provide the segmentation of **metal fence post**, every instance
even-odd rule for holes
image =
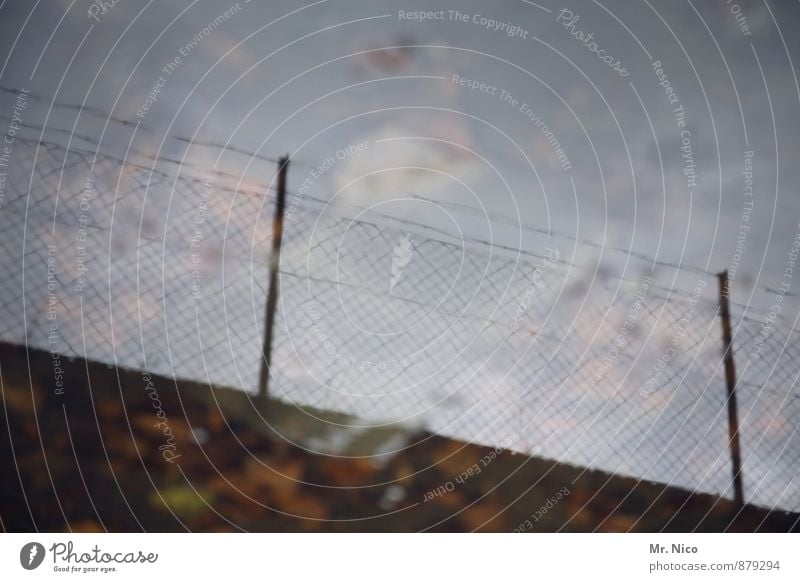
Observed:
[[[278,289],[278,279],[282,242],[286,192],[287,174],[289,163],[289,156],[284,156],[279,160],[277,192],[273,224],[272,246],[269,265],[270,273],[265,318],[265,328],[263,349],[259,380],[258,393],[259,401],[267,402],[271,361],[271,353],[273,337],[274,317],[277,305]]]
[[[735,390],[736,384],[736,374],[732,343],[732,336],[730,320],[729,299],[730,283],[727,270],[718,274],[720,289],[719,301],[723,335],[725,370],[728,398],[729,445],[731,450],[734,494],[735,501],[740,505],[744,505],[744,499],[742,478],[741,455],[736,394]]]

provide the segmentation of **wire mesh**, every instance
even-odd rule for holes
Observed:
[[[554,239],[530,254],[472,240],[433,235],[425,229],[293,193],[285,223],[270,395],[298,405],[348,413],[366,426],[403,420],[443,435],[551,458],[567,463],[732,497],[726,399],[716,282],[712,274],[692,274],[696,284],[686,292],[659,288],[645,272],[637,279],[620,278],[576,266]],[[0,216],[4,237],[0,238],[0,339],[164,375],[238,387],[255,392],[261,360],[274,194],[268,183],[235,184],[222,172],[201,172],[157,158],[140,163],[35,139],[18,139]],[[800,465],[797,330],[747,314],[742,305],[733,309],[745,496],[751,504],[800,510]],[[276,168],[261,166],[267,176]]]

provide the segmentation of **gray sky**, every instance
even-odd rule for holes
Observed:
[[[735,302],[754,308],[755,321],[775,302],[775,288],[788,284],[781,314],[787,329],[795,325],[798,283],[786,279],[787,255],[800,225],[798,151],[800,91],[793,65],[800,59],[800,42],[795,34],[800,8],[797,2],[573,2],[568,6],[520,1],[440,3],[324,2],[119,2],[104,12],[89,2],[7,2],[0,7],[1,85],[11,91],[0,93],[3,126],[12,118],[19,88],[32,92],[23,116],[29,135],[66,143],[75,134],[95,140],[89,149],[123,158],[128,150],[192,163],[180,171],[198,178],[211,165],[255,187],[272,179],[274,165],[262,159],[187,143],[168,136],[229,144],[270,159],[291,153],[290,190],[299,212],[325,220],[364,207],[363,220],[394,218],[432,227],[444,240],[481,239],[543,257],[546,245],[557,244],[561,260],[583,267],[554,278],[552,302],[538,306],[543,322],[580,351],[593,346],[602,358],[595,331],[613,337],[636,290],[635,283],[618,296],[612,293],[620,276],[636,281],[653,263],[613,250],[622,249],[657,260],[656,283],[688,300],[700,272],[733,271]],[[582,446],[565,451],[565,437],[537,452],[566,460],[718,491],[726,479],[706,480],[693,470],[647,470],[650,442],[634,427],[618,437],[636,456],[621,463],[604,448],[591,452],[595,432],[577,437],[571,419],[551,414],[548,419]],[[186,235],[169,227],[184,213],[196,212],[197,199],[151,186],[148,199],[122,203],[111,218],[120,243],[95,260],[125,268],[112,254],[150,225],[156,238]],[[330,225],[340,238],[337,275],[358,286],[389,286],[388,263],[377,270],[380,283],[358,265],[365,248],[390,257],[403,228],[384,231],[380,242],[347,237]],[[372,351],[381,324],[390,331],[411,314],[367,310],[363,297],[338,293],[340,306],[330,307],[329,326],[352,325]],[[654,332],[650,357],[615,364],[614,387],[647,378],[670,336],[654,307],[644,329]],[[457,369],[495,358],[500,341],[466,325],[453,336]],[[325,271],[330,258],[308,252],[311,231],[288,232],[287,265]],[[509,384],[514,358],[488,366],[487,388],[522,394],[533,373],[527,367]],[[455,436],[500,442],[513,434],[474,435],[460,403],[461,428],[448,425],[449,412],[428,413],[440,400],[425,403],[426,423]],[[300,354],[296,376],[286,354],[286,375],[326,384],[312,350]],[[282,303],[285,334],[310,333],[301,304]],[[258,346],[260,295],[250,287],[242,318],[250,307],[249,347]],[[28,238],[45,228],[52,211],[27,215]],[[249,389],[255,369],[251,366],[223,376]],[[591,411],[619,395],[616,391],[574,405]],[[33,153],[14,146],[19,181]],[[259,232],[270,225],[270,207],[251,212]],[[554,375],[546,381],[588,389],[575,369],[571,380]],[[74,193],[86,176],[68,174],[58,186]],[[421,388],[419,399],[449,389],[441,379]],[[180,334],[198,334],[190,318],[172,326]],[[98,320],[115,310],[110,298],[97,304]],[[714,454],[696,459],[697,468],[727,461]],[[428,272],[411,261],[422,285],[444,266]],[[17,262],[12,239],[3,257],[11,269]],[[370,418],[369,408],[331,403]],[[343,375],[372,393],[378,384]],[[797,442],[795,433],[779,433],[774,443]],[[783,504],[798,504],[797,488],[783,495]],[[116,193],[99,189],[96,195],[108,206]],[[457,289],[475,284],[452,273]],[[179,373],[175,362],[163,361],[163,371]],[[598,273],[611,273],[611,295]],[[506,318],[515,314],[516,302],[504,303]],[[405,344],[421,338],[403,327]],[[208,243],[205,259],[222,261]],[[303,404],[329,402],[289,395]],[[689,369],[698,356],[686,345]],[[331,207],[315,206],[311,199],[331,200]],[[174,348],[189,358],[197,347]],[[145,299],[133,295],[126,300],[141,307]],[[598,313],[585,308],[594,303],[607,309]],[[429,12],[425,21],[415,20],[417,11]],[[19,222],[6,212],[9,229]],[[467,390],[467,400],[486,394]],[[519,442],[521,451],[539,445]],[[703,298],[714,299],[713,284]],[[391,381],[403,384],[413,373]],[[565,299],[563,289],[579,290]]]
[[[158,148],[164,131],[231,142],[273,157],[290,150],[298,160],[316,163],[345,144],[391,136],[418,135],[454,142],[487,158],[485,164],[476,164],[468,152],[440,143],[401,142],[373,146],[369,155],[354,158],[314,186],[321,197],[367,170],[422,159],[433,168],[459,172],[488,210],[535,224],[675,261],[719,270],[730,262],[743,206],[741,170],[746,149],[754,150],[755,206],[738,290],[760,275],[768,285],[783,271],[784,249],[797,224],[796,167],[790,161],[797,153],[799,91],[788,59],[798,51],[792,34],[780,36],[773,20],[789,31],[799,9],[794,3],[741,2],[751,36],[742,33],[725,3],[575,3],[576,30],[593,34],[599,48],[622,60],[630,73],[626,78],[616,74],[557,21],[561,7],[547,6],[551,13],[524,2],[501,2],[490,9],[476,2],[459,4],[469,23],[450,20],[449,5],[421,4],[416,9],[443,10],[445,19],[421,23],[399,19],[399,10],[413,12],[414,4],[325,2],[303,9],[304,4],[243,3],[207,34],[202,30],[230,8],[226,3],[197,1],[141,4],[120,2],[97,22],[87,16],[89,3],[61,3],[62,9],[8,1],[2,24],[8,57],[3,72],[4,86],[25,86],[60,102],[81,103],[132,121],[166,66],[195,40],[143,119],[156,130],[140,138],[142,148]],[[411,177],[408,172],[393,172],[348,188],[341,196],[360,203],[396,197],[401,186],[422,195],[478,206],[478,202],[447,179],[429,174]],[[698,177],[691,199],[681,172],[680,141],[674,117],[651,64],[659,60],[685,111]],[[554,132],[572,164],[572,172],[562,171],[549,143],[518,110],[499,98],[504,90],[530,106]],[[526,38],[487,30],[472,18],[482,15],[521,28]],[[496,87],[495,97],[451,83],[454,74]],[[99,137],[102,128],[80,118],[77,127]],[[372,49],[399,45],[416,47],[364,53]]]

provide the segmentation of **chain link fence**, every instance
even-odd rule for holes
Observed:
[[[707,273],[693,274],[685,292],[659,283],[646,270],[631,280],[577,265],[572,256],[580,242],[543,237],[536,254],[437,232],[365,209],[334,204],[290,191],[285,221],[269,395],[297,405],[348,413],[363,427],[401,420],[449,437],[511,449],[572,464],[732,497],[726,390],[716,277]],[[160,158],[116,157],[36,139],[17,138],[1,210],[0,339],[149,372],[257,391],[262,349],[275,191],[263,178],[276,172],[266,161],[250,169],[263,180],[247,180]],[[732,306],[745,498],[749,503],[800,511],[800,403],[797,331],[778,317],[772,321]]]

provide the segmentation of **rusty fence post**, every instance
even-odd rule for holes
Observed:
[[[727,402],[728,408],[729,444],[731,452],[734,493],[735,502],[741,506],[744,505],[744,495],[743,491],[741,457],[736,392],[736,373],[733,352],[729,302],[730,281],[727,270],[718,274],[719,282],[719,302],[723,336],[725,371],[728,398]]]
[[[266,306],[264,339],[260,372],[258,390],[258,399],[265,404],[268,396],[269,380],[271,369],[271,354],[273,337],[274,317],[277,305],[278,291],[278,280],[280,265],[280,257],[282,245],[284,214],[285,209],[287,174],[289,163],[289,156],[284,156],[279,161],[277,191],[273,224],[272,243],[269,266],[270,275]]]

